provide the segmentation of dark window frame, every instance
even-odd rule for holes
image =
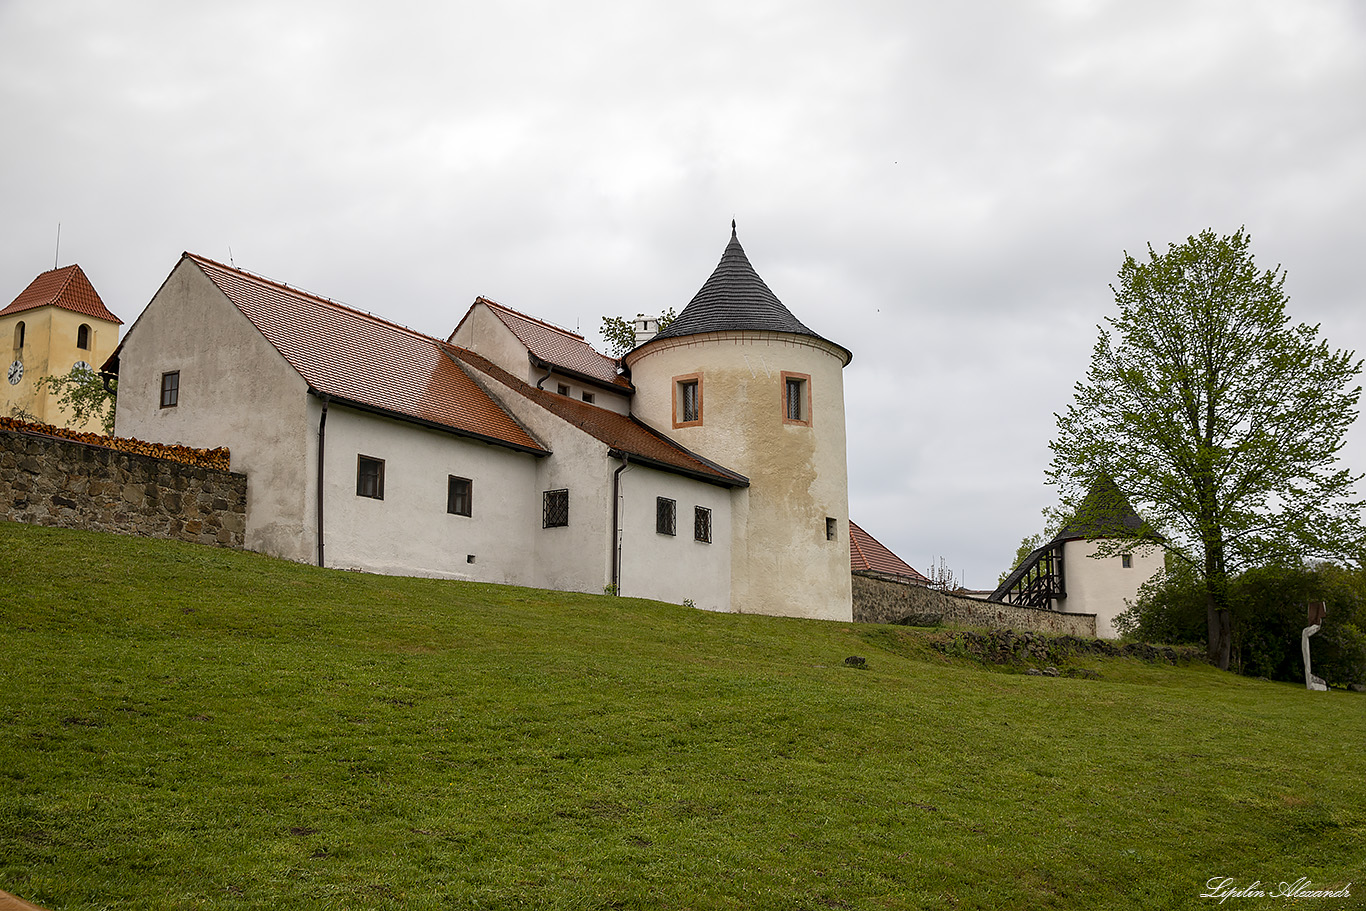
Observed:
[[[661,496],[656,498],[656,533],[671,536],[676,536],[677,500]]]
[[[447,510],[448,514],[472,517],[472,479],[448,475],[448,489]]]
[[[169,408],[178,407],[178,399],[180,371],[176,370],[161,373],[160,408]]]
[[[26,325],[25,321],[21,320],[16,324],[15,339],[15,348],[22,349],[25,343],[26,329]]]
[[[837,540],[838,534],[838,520],[833,517],[826,517],[826,538],[829,542]]]
[[[710,508],[695,505],[694,528],[694,540],[701,543],[712,544],[712,512]]]
[[[584,390],[581,395],[582,401],[589,404],[595,404],[595,394]]]
[[[385,466],[385,460],[369,456],[358,454],[357,469],[356,496],[379,500],[384,500]]]
[[[544,491],[543,498],[543,528],[567,527],[569,523],[569,490],[565,488]]]
[[[91,325],[83,323],[79,325],[77,335],[77,347],[82,350],[90,350],[92,346],[91,340],[92,330]]]

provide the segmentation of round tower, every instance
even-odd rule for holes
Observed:
[[[673,322],[624,356],[635,389],[633,413],[698,455],[749,477],[750,487],[736,490],[732,519],[732,606],[736,611],[848,621],[852,619],[846,440],[842,371],[852,358],[850,351],[818,335],[795,318],[753,269],[739,241],[732,221],[732,236],[716,269]]]

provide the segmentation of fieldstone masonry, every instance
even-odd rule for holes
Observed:
[[[854,622],[885,623],[907,623],[913,625],[931,625],[948,624],[960,626],[1023,630],[1089,638],[1096,637],[1095,615],[1035,609],[954,595],[869,572],[857,571],[852,575]]]
[[[0,518],[46,526],[81,528],[239,548],[243,547],[246,522],[247,480],[244,475],[35,434],[0,430]]]

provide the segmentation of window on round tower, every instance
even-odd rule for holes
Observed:
[[[782,372],[783,388],[783,423],[807,426],[812,425],[810,375]]]

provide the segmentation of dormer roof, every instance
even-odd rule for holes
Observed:
[[[618,361],[596,351],[581,335],[519,312],[487,298],[478,297],[474,306],[484,305],[506,326],[535,359],[543,365],[549,365],[607,387],[617,387],[619,391],[629,392],[631,388],[628,380],[618,373]],[[456,338],[453,332],[448,342]]]
[[[122,324],[122,320],[108,310],[88,278],[77,264],[67,266],[45,272],[36,277],[25,290],[0,312],[1,317],[49,305],[116,324]]]
[[[769,331],[811,337],[834,345],[798,320],[770,289],[750,263],[739,240],[732,220],[732,236],[717,267],[681,313],[649,341],[728,331]],[[853,355],[841,346],[835,345],[844,355],[846,365]]]

